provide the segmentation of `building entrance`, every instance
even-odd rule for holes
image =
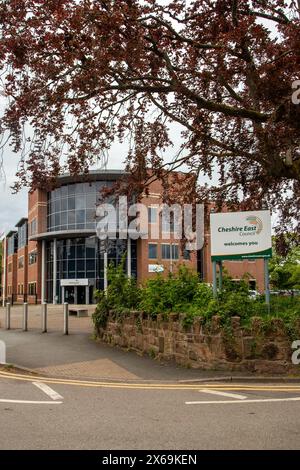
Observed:
[[[88,279],[76,280],[61,280],[61,294],[62,302],[66,302],[70,304],[79,304],[81,305],[90,303],[89,294],[90,292]]]

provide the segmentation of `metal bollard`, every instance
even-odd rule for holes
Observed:
[[[28,331],[28,303],[24,303],[23,308],[23,331]]]
[[[42,303],[42,333],[46,333],[47,331],[47,303],[43,302],[45,303]]]
[[[68,304],[66,301],[64,304],[63,310],[64,308],[64,335],[68,335],[68,323],[69,319],[68,314],[69,316],[69,309]]]
[[[11,325],[11,305],[12,304],[8,303],[6,305],[6,329],[9,330]]]

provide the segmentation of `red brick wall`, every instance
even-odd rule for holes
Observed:
[[[16,294],[17,292],[17,255],[16,253],[7,257],[7,297],[11,297],[12,294]],[[9,266],[11,263],[11,272],[9,272]]]
[[[30,224],[36,217],[37,223],[37,233],[45,233],[47,230],[47,192],[40,189],[38,189],[32,192],[29,192],[28,199],[28,204],[29,210],[28,217],[29,237],[30,239]],[[28,265],[28,284],[36,282],[37,290],[37,301],[41,302],[41,268],[42,246],[41,242],[31,241],[29,239],[28,246],[28,254],[33,251],[37,251],[37,262],[31,265]],[[29,296],[27,301],[31,303],[35,301],[35,296]]]
[[[175,273],[178,269],[179,264],[184,264],[195,271],[197,268],[197,257],[196,253],[191,253],[191,260],[184,260],[182,254],[182,249],[180,245],[180,240],[174,239],[174,235],[170,234],[170,238],[162,238],[161,226],[159,230],[159,239],[151,238],[151,224],[149,224],[149,238],[147,239],[138,240],[137,247],[137,264],[138,280],[141,284],[148,278],[155,277],[155,273],[149,273],[148,268],[149,264],[157,264],[165,266],[163,275],[166,276],[171,271]],[[158,206],[163,203],[162,196],[163,189],[161,182],[157,180],[150,184],[148,194],[143,195],[141,202],[148,207],[151,206]],[[169,260],[163,260],[161,256],[162,252],[161,245],[170,243],[179,245],[179,259],[171,261]],[[148,254],[148,243],[156,243],[158,247],[158,259],[149,259]],[[157,219],[159,222],[159,215]]]
[[[23,286],[23,294],[26,294],[28,291],[27,279],[27,275],[28,269],[27,270],[28,262],[28,246],[24,246],[18,250],[17,255],[18,260],[17,263],[17,287],[16,294],[19,290],[19,285]],[[17,296],[17,300],[18,302],[22,302],[24,300],[24,296],[22,294],[18,294]],[[23,257],[24,268],[19,268],[19,259]]]
[[[246,273],[250,279],[256,281],[256,288],[260,291],[264,291],[264,271],[263,260],[259,260],[251,261],[245,260],[240,262],[232,262],[230,261],[224,262],[224,267],[230,276],[234,279],[241,279]],[[138,262],[137,266],[138,272],[138,281],[143,282],[148,278],[156,275],[148,272],[148,264],[160,264],[165,267],[164,274],[166,276],[170,269],[170,264],[169,260],[162,260],[160,256],[157,260],[149,260],[148,255],[148,242],[157,243],[159,245],[170,242],[179,243],[179,240],[167,239],[161,239],[161,232],[159,240],[152,240],[149,232],[149,240],[138,240],[137,253]],[[205,242],[203,250],[203,260],[204,280],[212,284],[212,268],[210,244],[210,234],[209,227],[205,234]],[[163,189],[160,181],[154,181],[149,187],[149,193],[143,196],[141,202],[147,206],[162,204],[162,193]],[[175,273],[179,264],[185,264],[192,269],[197,270],[197,254],[191,251],[191,257],[190,261],[184,260],[181,254],[180,248],[180,258],[177,262],[173,262],[173,270]],[[161,245],[157,255],[161,256]]]

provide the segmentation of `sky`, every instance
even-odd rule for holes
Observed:
[[[17,195],[12,193],[11,186],[16,180],[15,176],[17,169],[20,156],[14,153],[8,148],[7,148],[3,156],[3,173],[0,177],[0,235],[14,228],[15,224],[23,217],[27,217],[28,211],[28,189],[24,188]],[[124,161],[126,153],[126,148],[119,144],[118,145],[114,145],[111,151],[109,162],[107,166],[108,169],[120,169],[125,166],[120,162]]]
[[[2,171],[0,171],[0,236],[14,228],[16,223],[23,217],[27,217],[28,211],[28,189],[24,188],[19,193],[14,194],[11,187],[16,180],[16,176],[20,155],[15,153],[7,146],[3,155],[3,160]],[[125,165],[125,161],[127,152],[127,144],[116,143],[112,145],[106,169],[123,169]],[[170,161],[181,143],[180,132],[181,130],[180,125],[174,124],[171,128],[170,134],[175,146],[169,150],[165,155],[165,160]],[[3,110],[4,106],[4,100],[0,98],[0,114]],[[91,169],[100,168],[96,164]]]

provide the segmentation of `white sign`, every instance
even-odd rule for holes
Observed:
[[[157,273],[164,272],[164,266],[162,265],[153,264],[149,264],[148,267],[148,272],[151,273]]]
[[[61,281],[61,285],[62,287],[71,286],[88,286],[89,284],[89,280],[87,279],[62,279]]]
[[[271,217],[269,209],[260,211],[253,211],[226,213],[211,213],[210,218],[211,242],[211,255],[212,261],[217,261],[229,259],[243,259],[270,258],[272,254],[271,223]]]

